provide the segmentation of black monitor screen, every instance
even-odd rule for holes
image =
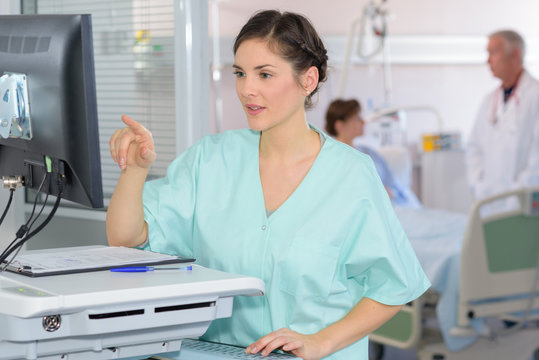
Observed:
[[[0,75],[5,81],[0,93],[0,176],[22,176],[24,186],[38,190],[46,172],[51,174],[51,180],[42,191],[55,195],[62,189],[61,197],[92,208],[103,208],[103,202],[98,130],[91,19],[90,15],[0,15]],[[9,113],[13,107],[9,101],[14,93],[19,100],[15,115]],[[15,82],[5,85],[14,78],[22,82],[17,84],[18,92],[14,91]],[[26,91],[27,98],[21,96]]]

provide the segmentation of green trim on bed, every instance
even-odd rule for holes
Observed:
[[[539,218],[520,215],[512,217],[496,220],[489,222],[483,224],[484,235],[487,254],[488,267],[490,272],[501,272],[527,269],[536,267],[537,257],[537,253],[539,250]]]

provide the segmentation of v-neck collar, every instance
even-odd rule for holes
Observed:
[[[304,183],[308,183],[310,178],[315,176],[311,174],[316,171],[317,165],[320,161],[319,159],[327,143],[327,137],[323,132],[313,125],[309,123],[309,127],[318,133],[321,138],[321,147],[311,167],[303,179],[286,200],[268,216],[266,207],[265,206],[265,201],[260,174],[260,146],[257,146],[256,156],[257,164],[258,184],[259,194],[258,198],[261,199],[262,206],[268,222],[275,221],[275,218],[280,216],[278,215],[286,210],[286,208],[290,202],[294,202],[294,199],[300,196],[303,188],[307,185]],[[258,144],[260,143],[260,131],[258,134]]]

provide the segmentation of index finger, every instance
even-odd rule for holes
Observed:
[[[122,118],[121,118],[125,125],[126,125],[137,135],[145,135],[147,132],[146,128],[139,123],[128,116],[126,115],[122,115]]]

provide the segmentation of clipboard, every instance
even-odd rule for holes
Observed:
[[[6,269],[8,271],[30,277],[36,277],[71,274],[107,270],[114,268],[130,266],[148,266],[195,262],[194,258],[151,252],[135,248],[100,246],[84,246],[78,247],[30,251],[19,255]]]

